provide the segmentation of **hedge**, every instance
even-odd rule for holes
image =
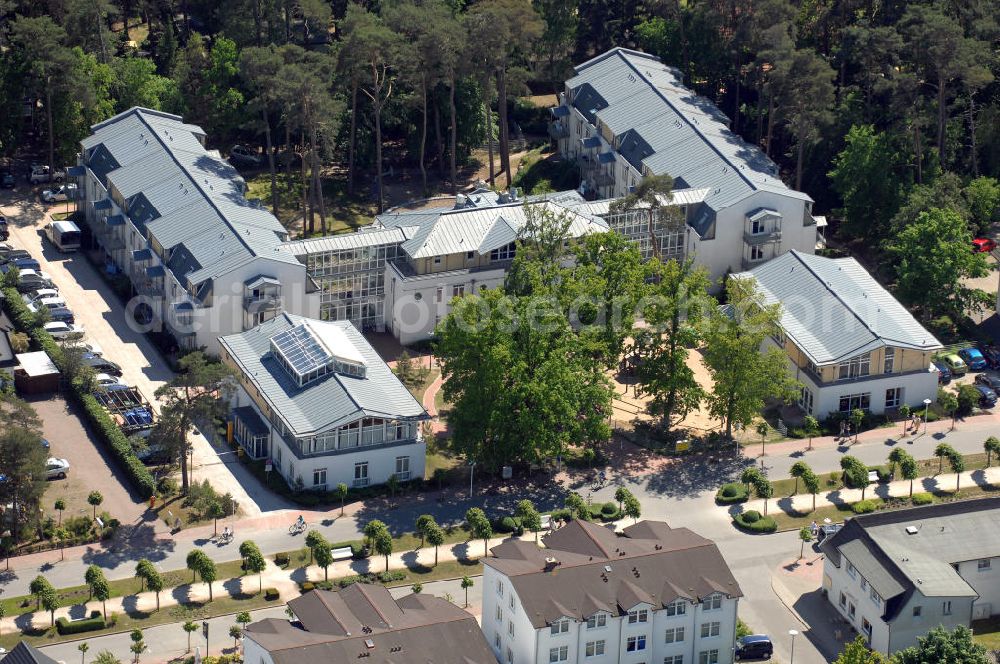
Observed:
[[[851,510],[856,514],[867,514],[875,511],[877,505],[876,501],[869,499],[859,501],[851,505]]]
[[[279,553],[274,555],[274,561],[277,567],[282,567],[289,565],[289,555],[286,553]]]
[[[725,484],[720,488],[716,495],[716,502],[721,505],[725,505],[745,502],[748,498],[748,493],[746,487],[743,483],[734,482]]]
[[[777,524],[773,518],[769,516],[763,516],[758,512],[751,510],[745,513],[736,514],[733,518],[733,522],[742,529],[755,533],[771,533],[777,531]]]
[[[107,625],[103,616],[100,611],[93,611],[88,619],[74,620],[69,620],[65,617],[61,617],[56,620],[56,624],[57,630],[60,635],[68,635],[104,629]]]
[[[913,494],[911,500],[913,505],[917,506],[928,505],[933,503],[934,499],[932,494],[928,492],[921,492]]]
[[[276,588],[270,587],[264,589],[264,596],[266,601],[272,601],[278,599],[280,595],[279,591]]]
[[[106,410],[102,408],[93,395],[74,382],[70,386],[70,395],[83,411],[85,418],[98,439],[111,451],[142,498],[148,498],[155,493],[156,483],[148,468],[139,460],[124,433],[120,430]],[[3,287],[4,307],[15,326],[29,334],[41,350],[45,351],[59,368],[65,367],[64,351],[44,329],[36,326],[34,317],[23,301],[16,289]]]

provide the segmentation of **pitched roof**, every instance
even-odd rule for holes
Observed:
[[[425,594],[412,594],[395,600],[384,586],[358,583],[337,592],[315,590],[287,603],[299,622],[271,619],[249,624],[246,635],[269,652],[275,664],[301,664],[305,661],[326,662],[350,662],[362,657],[369,664],[495,664],[495,659],[474,617],[444,599]]]
[[[816,365],[835,363],[884,346],[926,351],[942,348],[940,342],[927,330],[853,258],[832,259],[792,250],[747,272],[734,275],[735,279],[752,275],[767,304],[780,303],[782,307],[781,328]]]
[[[886,619],[893,618],[908,594],[917,590],[926,596],[977,596],[977,592],[958,574],[952,564],[1000,556],[1000,498],[986,498],[898,510],[854,517],[847,520],[844,527],[821,545],[829,560],[840,567],[844,556],[887,602]]]
[[[242,267],[259,257],[298,265],[296,258],[281,247],[288,233],[274,216],[244,198],[245,184],[237,171],[214,152],[205,149],[201,142],[205,132],[196,126],[184,123],[180,117],[139,107],[134,107],[92,127],[93,134],[81,141],[85,156],[96,175],[122,193],[130,219],[141,229],[145,228],[168,250],[181,246],[187,251],[187,259],[168,266],[183,284],[187,279],[196,284]]]
[[[739,586],[714,543],[685,528],[670,528],[667,523],[646,521],[625,529],[619,534],[600,525],[575,520],[543,537],[544,550],[528,542],[517,544],[506,542],[492,549],[493,556],[483,562],[509,577],[532,624],[538,629],[564,616],[584,620],[598,611],[623,613],[640,603],[648,603],[658,608],[682,596],[695,601],[717,592],[733,597],[743,596]]]
[[[788,189],[779,178],[777,166],[758,148],[728,129],[728,119],[714,104],[683,86],[680,74],[654,56],[623,48],[615,48],[576,67],[576,75],[566,83],[574,92],[573,105],[593,124],[595,119],[607,126],[620,142],[619,153],[641,173],[645,165],[655,174],[670,174],[681,188],[710,187],[707,203],[714,211],[731,205],[755,190],[767,188],[779,191],[784,195],[810,200],[807,195]]]
[[[5,664],[57,664],[56,660],[46,655],[36,648],[25,641],[21,641],[8,653],[1,658]]]
[[[321,431],[365,416],[398,419],[423,418],[425,412],[358,330],[347,321],[318,321],[284,313],[246,332],[221,337],[220,341],[249,382],[255,385],[276,414],[282,418],[296,436]],[[333,373],[300,387],[273,356],[271,350],[271,338],[304,323],[321,332],[330,329],[350,344],[352,351],[360,355],[367,369],[364,378]]]

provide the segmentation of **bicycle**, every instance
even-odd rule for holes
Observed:
[[[300,534],[306,530],[306,523],[303,521],[297,521],[290,526],[288,530],[289,534],[292,535]]]

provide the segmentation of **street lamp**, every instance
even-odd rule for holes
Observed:
[[[928,397],[923,400],[923,404],[925,405],[924,428],[924,433],[926,436],[927,430],[928,412],[931,401]]]
[[[790,661],[789,659],[790,664],[794,664],[794,649],[795,637],[800,633],[794,629],[790,629],[788,632],[791,638],[791,644]]]
[[[470,473],[470,489],[469,496],[471,500],[473,493],[473,486],[474,468],[477,462],[473,461],[469,461]]]

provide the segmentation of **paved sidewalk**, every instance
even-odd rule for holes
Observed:
[[[212,584],[212,594],[216,598],[227,594],[231,596],[257,592],[259,588],[275,587],[285,599],[299,595],[299,584],[305,581],[321,581],[325,578],[323,569],[316,565],[281,569],[268,559],[266,570],[260,575],[249,575],[232,579],[220,579]],[[329,567],[327,578],[332,579],[371,572],[405,569],[419,567],[432,568],[435,563],[435,552],[433,546],[420,549],[396,552],[386,558],[377,555],[367,559],[338,561]],[[54,618],[78,619],[84,617],[94,610],[119,613],[151,612],[157,609],[156,593],[144,592],[109,599],[104,606],[98,600],[60,608],[55,611]],[[438,551],[438,563],[458,560],[478,560],[485,555],[487,549],[502,543],[507,537],[491,538],[487,547],[481,539],[441,546]],[[160,594],[159,606],[161,611],[181,603],[209,602],[209,587],[207,583],[196,581],[173,588],[164,589]],[[30,627],[45,628],[50,626],[52,619],[47,611],[43,610],[0,619],[0,631],[24,630]],[[527,532],[521,539],[533,541],[534,535]]]
[[[1000,484],[1000,467],[994,466],[989,468],[963,472],[957,476],[953,473],[944,473],[915,479],[912,483],[912,491],[916,493],[922,492],[953,491],[957,488],[976,486],[986,487]],[[825,507],[849,505],[866,498],[909,497],[911,489],[911,481],[907,480],[898,480],[884,484],[872,484],[864,492],[860,489],[841,489],[817,494],[815,504],[817,509]],[[804,488],[800,486],[800,493],[794,496],[776,497],[766,501],[772,512],[776,507],[786,512],[810,512],[813,504],[813,495],[803,492]],[[742,504],[744,510],[755,510],[763,512],[765,502],[759,498]]]

